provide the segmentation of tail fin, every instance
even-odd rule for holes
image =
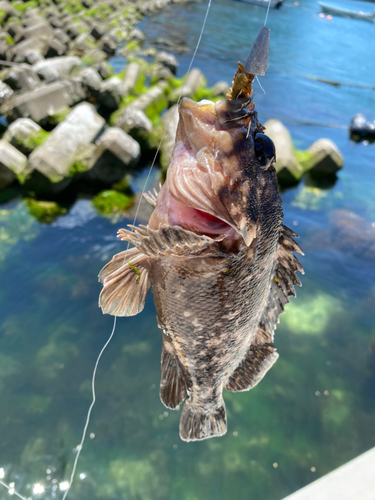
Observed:
[[[189,400],[186,400],[182,410],[180,421],[180,438],[185,441],[189,442],[190,441],[202,440],[217,436],[217,437],[225,434],[227,430],[226,414],[224,401],[221,397],[220,404],[213,409],[207,409],[201,406],[196,405]]]

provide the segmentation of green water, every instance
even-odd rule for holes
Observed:
[[[287,306],[276,333],[275,344],[281,357],[263,381],[250,393],[224,394],[228,415],[228,433],[224,437],[197,443],[182,443],[178,436],[179,412],[165,410],[159,399],[161,337],[150,295],[143,313],[137,317],[118,320],[116,333],[100,363],[97,375],[97,399],[73,487],[68,496],[72,500],[190,500],[233,499],[279,500],[375,445],[375,328],[374,324],[375,274],[375,243],[371,223],[375,222],[374,147],[350,143],[346,129],[287,123],[297,146],[304,149],[320,136],[334,139],[346,159],[336,184],[328,191],[303,185],[283,193],[285,222],[299,233],[306,256],[301,259],[306,271],[298,297]],[[26,497],[45,499],[62,497],[61,485],[68,480],[91,397],[91,377],[96,357],[110,334],[114,318],[103,316],[96,305],[100,288],[96,275],[113,254],[125,248],[115,237],[117,229],[132,221],[122,216],[115,221],[98,215],[90,200],[78,198],[67,213],[51,224],[40,224],[29,213],[25,201],[9,195],[12,200],[0,205],[0,471],[4,468],[5,481]],[[283,116],[347,125],[353,113],[374,109],[374,91],[329,86],[291,75],[289,71],[364,83],[372,82],[371,69],[359,43],[366,40],[368,54],[375,48],[370,24],[335,18],[331,25],[317,17],[319,11],[312,0],[297,10],[287,2],[278,13],[270,13],[273,47],[269,77],[263,81],[268,95],[257,93],[257,109],[277,118]],[[264,10],[225,0],[215,2],[196,65],[204,68],[212,84],[218,79],[230,79],[237,59],[243,56],[246,33],[245,12],[252,30],[264,19]],[[184,40],[191,48],[204,14],[204,4],[173,7],[143,22],[141,28],[152,37],[174,30],[189,34]],[[357,213],[362,219],[353,238],[348,211]],[[334,35],[345,29],[352,40],[349,56],[347,44]],[[145,174],[137,173],[132,182],[133,189],[139,191]],[[44,494],[34,494],[36,483],[44,487]],[[183,55],[180,75],[185,71],[188,57]],[[9,498],[6,489],[0,489],[0,500]],[[299,46],[295,45],[300,32],[305,34]],[[218,25],[226,35],[218,33]]]

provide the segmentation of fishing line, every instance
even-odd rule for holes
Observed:
[[[1,480],[0,481],[0,485],[4,486],[8,491],[10,495],[15,495],[21,499],[22,500],[29,500],[27,499],[16,492],[14,488],[9,486]]]
[[[114,334],[115,330],[117,317],[115,315],[114,319],[112,331],[108,339],[102,348],[97,358],[94,369],[93,373],[91,386],[92,390],[92,400],[91,404],[87,413],[86,421],[84,427],[80,444],[77,447],[77,453],[74,462],[68,487],[65,491],[62,500],[65,500],[68,494],[73,482],[76,469],[77,465],[83,446],[85,440],[88,427],[92,410],[95,404],[96,400],[95,382],[96,374],[99,362],[104,352],[111,340]]]
[[[95,382],[96,374],[99,362],[104,352],[114,335],[116,326],[116,321],[117,317],[115,315],[114,319],[112,331],[108,339],[100,352],[96,361],[93,373],[91,386],[92,388],[92,401],[88,411],[84,427],[80,444],[77,447],[77,453],[74,462],[68,487],[61,500],[66,500],[68,494],[73,483],[78,462],[85,440],[88,427],[90,421],[91,413],[96,401]],[[171,116],[160,141],[155,154],[151,165],[149,169],[137,207],[132,225],[135,225],[139,210],[152,170],[154,166],[161,146],[165,137],[166,131],[170,124],[174,116]],[[213,0],[209,0],[208,3],[205,16],[197,43],[187,71],[187,76],[190,74],[191,68],[196,56],[203,35],[212,1]],[[185,87],[186,79],[185,79],[181,87],[177,102],[177,106],[181,99]],[[128,242],[127,251],[129,248],[130,242]],[[19,497],[23,500],[27,500],[22,497]]]

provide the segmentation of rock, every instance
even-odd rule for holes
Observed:
[[[142,110],[133,108],[130,106],[128,106],[119,111],[114,121],[114,125],[120,128],[137,140],[139,142],[146,139],[152,131],[152,123]]]
[[[276,153],[276,161],[274,165],[276,169],[278,178],[280,183],[289,184],[293,184],[297,183],[303,174],[303,170],[296,160],[294,153],[292,140],[288,130],[286,128],[280,121],[272,119],[266,122],[264,125],[266,129],[264,133],[274,142]]]
[[[119,106],[121,102],[122,97],[126,93],[124,89],[123,83],[120,78],[114,76],[102,82],[99,93],[98,97],[98,101],[100,105],[107,109],[112,110],[116,110]]]
[[[30,26],[25,29],[19,34],[15,40],[16,44],[24,40],[32,38],[47,37],[52,36],[53,30],[49,23],[41,19],[36,25]]]
[[[53,82],[30,92],[15,96],[8,100],[4,106],[3,112],[9,122],[15,121],[17,118],[28,117],[38,123],[42,123],[47,117],[72,104],[72,98],[70,94],[71,88],[64,82]]]
[[[69,176],[72,168],[76,159],[84,148],[95,139],[105,124],[105,120],[97,114],[94,107],[88,103],[81,103],[72,110],[65,120],[54,129],[46,141],[33,152],[29,158],[29,167],[33,170],[35,169],[46,177],[52,182],[58,182]]]
[[[9,126],[3,138],[11,144],[17,149],[27,156],[47,138],[48,134],[37,124],[28,118],[19,118]]]
[[[9,45],[1,40],[0,41],[0,62],[10,60]]]
[[[91,50],[95,45],[95,39],[91,36],[89,34],[83,33],[77,37],[71,45],[70,50],[70,52],[74,54],[81,55]]]
[[[337,171],[341,169],[344,163],[344,158],[336,145],[329,139],[320,139],[315,142],[307,149],[307,153],[310,155],[310,159],[306,162],[305,171],[308,171],[311,175],[323,177],[328,176],[336,176]]]
[[[88,66],[96,64],[106,60],[107,58],[107,54],[103,51],[97,48],[94,48],[88,52],[82,59],[82,63],[83,63]]]
[[[166,172],[170,164],[175,143],[175,139],[179,120],[178,106],[177,104],[173,106],[163,115],[162,122],[164,126],[165,133],[164,134],[164,139],[161,145],[160,150],[161,157],[160,158],[160,164],[164,173]]]
[[[97,40],[100,40],[101,38],[106,32],[107,31],[105,26],[101,24],[95,24],[92,29],[90,35]]]
[[[101,38],[100,42],[100,46],[103,51],[111,57],[115,55],[117,47],[117,41],[112,38],[108,35],[106,35]]]
[[[124,91],[129,93],[130,92],[134,89],[138,81],[143,73],[143,71],[141,67],[138,63],[134,62],[130,62],[126,68],[125,75],[123,79],[123,83]]]
[[[142,31],[136,28],[135,28],[130,32],[129,36],[129,40],[134,41],[140,44],[142,44],[146,39],[146,37]]]
[[[104,61],[93,65],[93,67],[96,71],[97,70],[102,79],[106,79],[113,74],[113,69],[111,65],[106,61]]]
[[[152,81],[155,82],[162,80],[168,80],[174,76],[170,69],[160,63],[156,63],[153,65],[152,76]]]
[[[168,86],[167,82],[160,81],[157,85],[152,87],[146,92],[132,102],[129,106],[134,109],[139,109],[144,111],[152,105],[156,103],[161,100],[165,100],[165,91]]]
[[[177,101],[178,98],[181,94],[181,97],[190,97],[200,88],[205,85],[205,78],[201,71],[197,68],[193,68],[186,78],[183,85],[179,88],[175,89],[171,93],[170,99],[173,101]]]
[[[51,16],[49,17],[48,18],[49,24],[55,29],[59,29],[63,28],[63,24],[61,20],[56,16]]]
[[[165,51],[160,51],[156,56],[156,61],[160,63],[164,66],[167,67],[175,76],[177,69],[178,65],[178,61],[174,55],[170,53]]]
[[[12,96],[14,92],[13,91],[7,84],[0,80],[0,107]]]
[[[48,47],[48,37],[44,37],[37,38],[30,38],[23,41],[13,46],[9,51],[10,59],[14,62],[20,63],[24,62],[28,62],[30,64],[34,64],[38,60],[43,59],[44,55],[47,51]]]
[[[344,208],[344,209],[335,210],[330,213],[329,218],[331,226],[331,240],[328,246],[343,252],[352,257],[358,258],[362,261],[375,261],[375,226],[373,222],[368,222],[356,213]]]
[[[50,82],[67,77],[74,68],[81,66],[81,61],[79,57],[75,56],[66,56],[62,57],[59,57],[47,59],[39,62],[33,65],[34,70],[42,80],[45,80],[46,82]]]
[[[11,17],[19,18],[19,14],[17,10],[13,7],[11,3],[6,0],[1,0],[0,3],[0,12],[1,10],[3,12],[2,16],[3,22],[5,22]]]
[[[22,25],[16,22],[8,22],[5,27],[4,29],[8,32],[10,36],[14,39],[18,36],[22,35],[24,29]]]
[[[353,118],[350,124],[350,138],[357,142],[368,140],[367,141],[371,142],[375,141],[375,121],[371,121],[367,120],[363,114],[356,114]]]
[[[58,39],[54,38],[50,40],[49,39],[47,51],[45,55],[46,58],[51,58],[64,56],[67,52],[67,46]]]
[[[53,37],[58,40],[65,45],[67,45],[71,40],[69,36],[61,29],[55,29],[53,33]]]
[[[92,167],[86,175],[92,181],[110,185],[121,180],[124,176],[139,160],[141,150],[138,143],[121,129],[116,127],[112,127],[107,129],[97,142],[97,146]]]
[[[10,86],[13,90],[18,91],[22,91],[33,90],[41,86],[41,82],[37,74],[29,65],[25,64],[21,64],[19,65],[11,66],[10,68],[3,71],[2,74],[2,78],[3,82]]]
[[[80,23],[71,23],[66,26],[65,27],[65,31],[69,37],[73,40],[78,37],[81,33],[89,31],[88,30],[88,25],[85,23],[84,25],[81,21]]]
[[[91,67],[87,67],[82,70],[79,74],[74,77],[74,81],[75,80],[81,83],[87,99],[92,100],[97,100],[99,94],[99,90],[102,83],[102,79],[99,74],[95,69]]]
[[[221,96],[225,97],[230,87],[229,83],[224,81],[220,81],[216,83],[215,84],[211,89],[212,93],[212,95],[215,97]]]
[[[9,185],[16,179],[17,175],[21,176],[25,175],[27,160],[26,156],[24,155],[5,140],[0,140],[0,189],[2,189],[8,185]]]

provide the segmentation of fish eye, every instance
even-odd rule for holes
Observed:
[[[262,133],[257,133],[254,138],[255,153],[257,157],[259,163],[262,168],[267,169],[276,159],[276,155],[275,146],[273,142],[269,137]]]

